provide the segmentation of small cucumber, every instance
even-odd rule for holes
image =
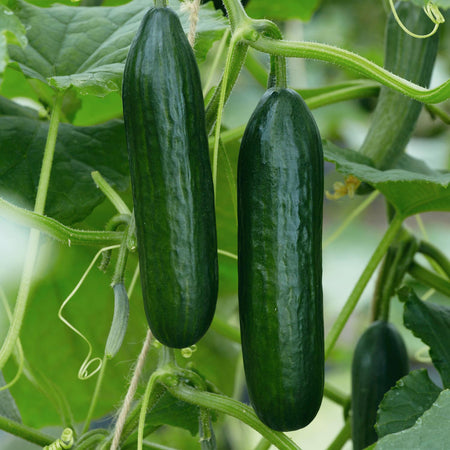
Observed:
[[[214,315],[218,286],[217,247],[213,187],[205,123],[205,116],[200,77],[195,57],[176,14],[170,8],[152,8],[145,16],[129,50],[123,80],[123,105],[136,223],[137,238],[144,306],[149,325],[155,337],[165,345],[176,348],[187,347],[197,342],[206,332]]]
[[[242,347],[245,373],[250,399],[257,415],[270,428],[281,431],[295,430],[305,426],[315,417],[322,400],[324,377],[324,344],[322,292],[322,258],[321,253],[323,189],[323,159],[321,139],[314,118],[302,98],[293,89],[271,88],[263,96],[249,120],[241,143],[238,165],[238,249],[239,305]]]
[[[407,353],[405,345],[400,335],[392,325],[384,321],[377,321],[372,323],[359,339],[353,356],[352,367],[352,437],[354,450],[361,450],[377,441],[377,435],[374,428],[378,406],[386,392],[401,378],[409,372],[409,366]]]

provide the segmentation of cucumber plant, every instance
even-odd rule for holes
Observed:
[[[436,153],[448,142],[450,83],[446,47],[445,2],[427,3],[422,13],[416,2],[399,2],[396,16],[385,14],[380,4],[370,5],[370,32],[348,20],[346,30],[357,29],[358,47],[384,66],[354,52],[356,46],[349,40],[345,49],[317,41],[334,39],[326,15],[359,11],[356,1],[332,6],[324,2],[304,34],[316,26],[320,39],[299,41],[299,22],[270,21],[270,17],[308,20],[320,1],[249,2],[234,0],[207,2],[199,0],[112,1],[88,0],[36,6],[37,1],[13,0],[0,4],[0,238],[16,224],[29,235],[20,280],[3,275],[4,263],[12,265],[15,253],[0,240],[0,429],[18,437],[9,444],[1,434],[0,447],[21,448],[20,437],[45,448],[109,449],[154,448],[252,448],[255,430],[261,437],[255,448],[297,449],[310,447],[306,433],[284,434],[310,425],[329,430],[343,419],[341,413],[327,412],[328,400],[343,408],[344,420],[333,441],[327,431],[323,445],[336,450],[353,438],[354,447],[406,448],[426,434],[426,446],[445,441],[450,361],[444,345],[449,338],[450,264],[444,231],[423,224],[418,214],[435,211],[449,213],[448,172]],[[348,255],[374,244],[356,283],[332,277],[335,267],[326,259],[337,252],[330,244],[347,226],[351,232],[337,263],[351,273]],[[402,341],[401,307],[405,325],[430,348],[430,357],[442,380],[442,386],[408,368],[409,359],[424,359],[416,341]],[[359,144],[344,131],[362,113],[356,100],[379,96],[359,152],[350,148]],[[368,207],[371,227],[380,226],[380,209],[370,203],[377,197],[388,204],[386,231],[376,244],[369,226],[360,234],[353,220]],[[359,320],[368,321],[370,312],[360,301],[379,264],[370,324],[355,347],[347,342]],[[323,203],[323,192],[332,182],[332,162],[347,181],[332,198],[348,193],[349,198]],[[421,132],[428,151],[422,159],[410,157],[406,150],[414,132]],[[337,367],[353,382],[351,395],[333,383]],[[364,199],[350,199],[360,182],[376,191]],[[286,58],[316,59],[315,65],[291,66],[286,77]],[[342,307],[332,304],[342,286],[350,294]],[[303,70],[316,85],[306,87],[299,75]],[[332,213],[339,210],[346,219],[337,226]],[[337,227],[322,244],[323,218],[326,232]],[[375,44],[368,50],[361,33]],[[327,105],[322,115],[310,111]],[[385,23],[384,52],[380,44]],[[401,404],[413,405],[405,414]],[[440,65],[431,81],[436,60]]]

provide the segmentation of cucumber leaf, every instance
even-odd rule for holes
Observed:
[[[450,416],[450,390],[447,389],[441,392],[439,396],[430,409],[425,412],[415,423],[413,427],[397,433],[386,435],[377,442],[375,446],[376,450],[396,450],[403,449],[426,450],[440,450],[448,447],[450,436],[450,428],[448,425],[448,419]]]
[[[149,5],[148,0],[134,0],[124,5],[116,7],[77,7],[58,5],[47,8],[40,8],[19,0],[9,0],[12,10],[27,28],[28,45],[23,49],[13,46],[9,47],[11,60],[17,63],[26,76],[41,80],[58,89],[64,90],[74,86],[80,93],[101,96],[114,91],[120,91],[124,64],[130,44]],[[202,60],[214,41],[220,38],[224,31],[227,23],[210,5],[201,8],[197,32],[196,57]],[[188,30],[189,22],[187,13],[180,13],[180,3],[176,0],[171,0],[170,5],[180,16],[184,29]]]
[[[379,438],[389,434],[398,432],[412,427],[416,421],[424,412],[430,408],[439,395],[441,391],[430,379],[426,369],[415,370],[399,380],[394,387],[387,392],[380,404],[377,415],[377,422],[375,426]]]
[[[440,374],[445,388],[450,387],[450,346],[448,345],[450,341],[450,308],[442,305],[438,305],[420,300],[412,289],[405,286],[398,291],[398,297],[404,304],[404,313],[403,317],[405,326],[412,331],[415,336],[421,339],[424,343],[430,347],[430,355],[434,365]]]
[[[320,0],[302,0],[304,1],[292,0],[276,1],[270,0],[255,0],[250,1],[246,9],[250,17],[257,18],[269,18],[273,20],[281,20],[300,19],[307,22],[320,4]]]
[[[404,156],[399,163],[398,168],[382,171],[371,167],[370,160],[357,152],[347,149],[342,149],[327,141],[324,141],[324,155],[325,159],[336,164],[337,171],[345,175],[353,175],[378,189],[404,218],[414,214],[431,211],[450,211],[450,190],[448,186],[450,182],[450,173],[442,173],[428,168],[426,164],[408,156]]]
[[[103,201],[104,195],[97,188],[90,175],[92,171],[97,170],[117,189],[123,191],[129,187],[128,163],[124,128],[122,120],[113,120],[103,124],[89,127],[78,127],[68,124],[60,124],[59,127],[46,207],[46,214],[67,224],[81,221],[92,212],[93,208]],[[14,203],[24,207],[31,207],[34,203],[48,130],[48,122],[30,118],[34,111],[19,106],[5,98],[0,103],[0,186],[0,194]],[[20,198],[17,197],[17,186],[20,186]]]
[[[14,421],[21,423],[22,421],[20,413],[18,408],[13,397],[8,389],[0,391],[0,415]],[[2,372],[0,370],[0,387],[5,386],[6,384],[4,377]]]
[[[27,41],[25,28],[20,21],[9,8],[0,4],[0,74],[3,73],[6,66],[9,61],[8,44],[14,45],[18,45],[22,47],[26,46]]]

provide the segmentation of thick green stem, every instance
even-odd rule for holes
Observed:
[[[0,415],[0,429],[6,431],[6,432],[43,447],[50,444],[55,441],[54,437],[36,430],[35,429],[19,423]]]
[[[414,278],[427,286],[432,288],[450,298],[450,282],[447,280],[423,267],[416,262],[412,262],[408,269],[408,273]]]
[[[15,344],[20,333],[31,287],[32,279],[39,246],[39,237],[40,233],[37,229],[32,229],[29,236],[24,266],[20,283],[15,307],[11,324],[4,342],[0,350],[0,369],[1,371],[14,350]],[[46,144],[43,159],[35,203],[34,212],[38,214],[43,214],[45,206],[56,143],[57,134],[59,123],[62,95],[58,95],[56,99],[50,120]]]
[[[53,219],[45,216],[16,206],[0,198],[0,215],[6,219],[14,221],[14,223],[36,229],[41,232],[69,246],[74,245],[105,246],[113,245],[121,242],[123,236],[123,232],[107,231],[95,231],[79,230],[68,227]]]
[[[249,20],[249,19],[240,1],[241,0],[223,0],[223,3],[227,11],[228,17],[230,21],[231,29],[233,34],[236,29],[240,27],[243,23]]]
[[[325,359],[329,356],[337,340],[354,309],[367,284],[386,251],[394,240],[402,224],[403,218],[397,214],[390,224],[383,237],[374,252],[363,272],[358,280],[347,301],[327,336],[325,343]]]
[[[167,386],[167,388],[173,396],[188,403],[211,409],[229,415],[238,419],[242,422],[248,425],[258,432],[280,450],[299,450],[299,447],[288,437],[282,433],[271,430],[258,419],[256,415],[250,407],[240,402],[223,395],[206,392],[202,392],[182,384],[178,384],[175,386]]]
[[[332,63],[354,71],[364,76],[366,76],[405,95],[424,103],[438,103],[447,100],[450,96],[450,79],[433,89],[426,89],[420,86],[410,82],[394,74],[361,56],[343,49],[329,45],[312,42],[300,42],[270,39],[262,36],[255,41],[246,41],[250,46],[260,51],[274,55],[315,59]]]

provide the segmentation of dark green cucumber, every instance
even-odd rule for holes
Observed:
[[[145,310],[150,328],[157,339],[167,346],[180,348],[192,345],[205,334],[214,316],[218,285],[217,250],[213,187],[205,125],[205,114],[199,72],[193,52],[187,40],[177,15],[169,8],[153,8],[145,16],[130,48],[125,67],[123,83],[123,104],[136,223],[141,278]]]
[[[382,87],[369,131],[359,151],[372,159],[376,167],[383,170],[394,166],[397,161],[403,153],[410,139],[422,107],[421,103],[403,95],[387,87]],[[384,67],[395,74],[424,87],[428,87],[437,53],[438,45],[438,33],[427,39],[418,39],[410,36],[402,30],[391,13],[387,22],[385,36],[385,56]],[[399,2],[396,9],[400,18],[407,28],[417,34],[424,34],[430,31],[433,25],[430,20],[419,7],[410,2]]]
[[[249,121],[242,140],[238,164],[238,246],[239,306],[243,359],[250,400],[259,418],[272,429],[283,431],[293,430],[306,426],[315,416],[321,404],[324,378],[324,355],[321,240],[322,236],[323,174],[323,159],[321,139],[313,116],[300,96],[291,89],[271,88],[264,94]]]
[[[392,325],[384,321],[377,321],[372,323],[359,339],[353,356],[352,367],[352,437],[354,450],[361,450],[377,441],[377,435],[374,428],[378,406],[386,393],[398,380],[409,372],[409,367],[406,347],[400,335]]]

